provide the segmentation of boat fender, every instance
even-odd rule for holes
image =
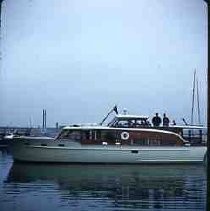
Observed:
[[[129,133],[127,132],[122,132],[121,135],[121,139],[124,140],[128,140],[129,138]]]

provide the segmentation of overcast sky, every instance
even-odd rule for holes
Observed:
[[[29,118],[34,126],[42,125],[42,109],[47,109],[47,126],[54,126],[57,121],[61,124],[88,122],[100,122],[109,110],[117,103],[120,111],[125,107],[130,114],[136,114],[152,116],[156,111],[162,115],[165,111],[170,118],[179,122],[183,116],[189,121],[191,112],[193,75],[194,69],[198,71],[201,114],[202,123],[206,120],[207,58],[207,5],[201,0],[83,0],[5,0],[2,5],[1,54],[2,54],[0,76],[0,125],[25,126],[29,125]]]

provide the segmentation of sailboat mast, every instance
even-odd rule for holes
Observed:
[[[191,125],[193,125],[193,124],[194,120],[193,122],[194,110],[194,106],[195,92],[195,83],[196,69],[194,72],[193,88],[192,99],[191,115]]]
[[[197,87],[197,107],[198,111],[197,109],[198,113],[198,123],[201,124],[200,115],[200,108],[199,97],[199,93],[198,80],[197,81],[197,85],[196,83]]]

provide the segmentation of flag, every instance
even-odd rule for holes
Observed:
[[[118,110],[116,104],[113,109],[113,112],[114,110],[116,114],[118,114]]]

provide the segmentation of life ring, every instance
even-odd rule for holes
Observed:
[[[128,140],[129,138],[129,133],[127,132],[122,132],[121,135],[121,139],[124,140]]]

